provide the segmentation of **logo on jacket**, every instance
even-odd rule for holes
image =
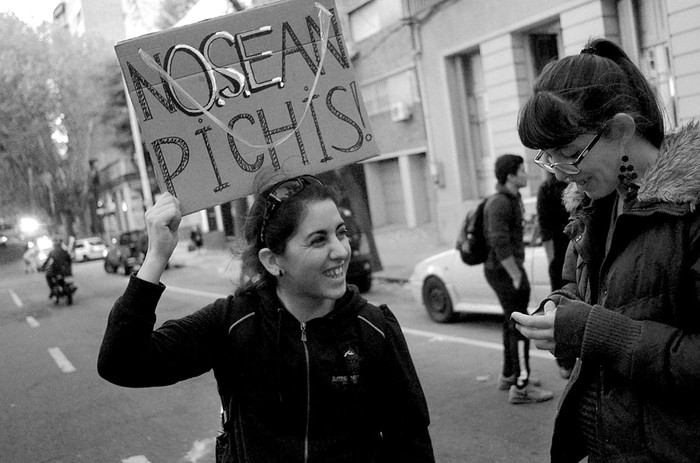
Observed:
[[[343,385],[356,384],[359,382],[360,361],[360,356],[349,346],[343,355],[343,360],[347,375],[334,375],[331,379],[333,384]]]

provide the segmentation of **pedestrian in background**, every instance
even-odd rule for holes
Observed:
[[[672,134],[665,134],[663,114],[653,87],[619,46],[604,38],[589,42],[581,53],[549,64],[535,83],[533,95],[523,108],[519,120],[519,134],[526,147],[541,149],[534,162],[572,183],[564,194],[572,219],[566,230],[572,240],[562,273],[567,284],[539,304],[545,315],[512,314],[522,333],[535,341],[538,348],[551,350],[556,357],[579,357],[556,414],[551,452],[552,462],[577,462],[588,456],[589,462],[697,462],[700,451],[700,260],[700,128],[694,121]]]
[[[540,186],[537,197],[536,208],[541,239],[548,261],[548,271],[552,291],[562,288],[564,284],[562,271],[569,240],[564,231],[569,219],[569,214],[564,206],[562,195],[568,184],[564,181],[556,178],[554,174],[548,172],[546,180]],[[576,358],[572,359],[556,359],[562,379],[569,379]]]
[[[503,331],[504,356],[501,374],[499,378],[499,389],[509,391],[508,401],[513,404],[541,402],[553,398],[552,392],[539,388],[539,382],[530,378],[529,351],[529,340],[517,331],[510,315],[515,312],[526,313],[530,298],[530,284],[524,268],[523,215],[524,208],[519,190],[527,185],[527,178],[522,157],[514,154],[504,154],[497,158],[495,164],[495,173],[497,181],[496,193],[487,200],[484,209],[484,229],[490,251],[484,266],[485,278],[496,294],[504,312]]]
[[[190,237],[195,250],[199,253],[203,245],[203,238],[200,226],[196,224],[196,227],[191,230]]]
[[[38,251],[37,247],[34,242],[30,242],[27,247],[27,248],[23,254],[24,270],[25,274],[37,272],[37,261]]]
[[[178,199],[166,192],[146,214],[149,242],[146,259],[112,309],[98,360],[98,371],[106,380],[126,387],[145,387],[169,385],[213,370],[224,408],[223,433],[217,439],[217,462],[395,462],[434,463],[426,401],[398,321],[386,306],[375,307],[360,296],[355,287],[345,285],[351,252],[346,227],[331,190],[314,177],[305,175],[280,182],[258,194],[246,220],[245,235],[247,246],[242,256],[243,271],[248,281],[236,290],[235,295],[215,302],[181,319],[168,321],[153,331],[157,302],[165,287],[159,280],[177,243],[180,214]]]
[[[59,275],[64,277],[68,276],[72,276],[72,259],[68,251],[63,243],[63,238],[59,235],[52,236],[53,247],[46,259],[41,265],[38,270],[45,271],[45,278],[50,290],[49,299],[54,296],[54,289],[55,280]]]

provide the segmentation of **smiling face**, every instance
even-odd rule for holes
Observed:
[[[346,275],[351,253],[346,226],[335,204],[331,199],[309,202],[294,235],[290,238],[282,255],[277,257],[279,266],[284,270],[284,276],[278,279],[278,290],[299,301],[304,301],[309,304],[318,304],[339,299],[346,292]]]
[[[592,199],[600,199],[612,193],[616,188],[619,182],[618,178],[622,152],[619,144],[613,142],[602,136],[578,166],[580,173],[568,175],[556,170],[555,176],[559,179],[573,182]],[[578,137],[571,143],[557,150],[551,150],[553,162],[573,162],[591,141],[595,134],[585,134]]]

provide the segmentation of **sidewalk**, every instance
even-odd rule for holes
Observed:
[[[439,243],[437,230],[434,224],[429,224],[411,230],[401,226],[389,226],[374,230],[374,236],[382,264],[384,269],[374,273],[374,279],[397,282],[406,282],[413,270],[415,264],[427,257],[452,248],[453,243]],[[171,266],[187,266],[216,269],[218,273],[225,274],[229,277],[235,277],[240,270],[240,262],[233,257],[228,248],[235,242],[228,242],[225,248],[203,248],[198,251],[187,251],[188,240],[181,240],[171,258]]]

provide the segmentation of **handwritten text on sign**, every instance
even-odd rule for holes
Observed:
[[[116,48],[129,93],[137,114],[161,187],[179,197],[184,214],[250,194],[256,175],[265,165],[290,175],[319,173],[374,156],[378,152],[336,18],[332,16],[325,30],[313,1],[294,0],[270,5],[119,43]],[[331,13],[335,12],[331,0],[319,2]]]

